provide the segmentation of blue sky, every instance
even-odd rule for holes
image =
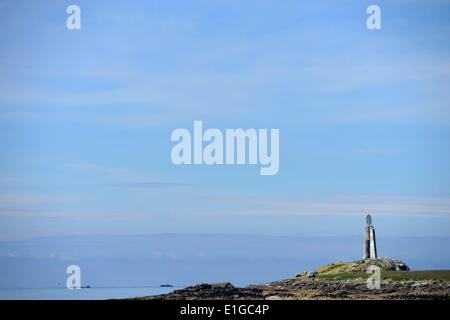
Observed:
[[[450,232],[450,139],[450,18],[450,1],[377,1],[382,13],[382,30],[369,31],[366,27],[368,1],[203,1],[0,1],[0,141],[2,148],[0,167],[0,239],[5,240],[82,234],[125,235],[160,233],[199,233],[319,236],[361,235],[366,212],[372,213],[379,236],[448,236]],[[205,128],[280,128],[280,172],[274,176],[259,176],[259,166],[175,166],[170,162],[171,132],[180,127],[192,130],[193,120],[202,120]],[[70,31],[65,28],[66,6],[77,3],[82,10],[82,30]]]

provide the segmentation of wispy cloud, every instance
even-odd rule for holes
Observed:
[[[190,186],[192,184],[174,181],[163,181],[159,179],[156,179],[149,174],[141,171],[127,168],[91,163],[71,163],[64,166],[67,168],[73,170],[103,174],[113,180],[113,182],[98,183],[104,186],[127,188],[159,188],[182,187]]]
[[[142,218],[151,215],[147,212],[137,212],[133,210],[108,210],[84,208],[80,208],[72,206],[78,204],[83,200],[73,196],[49,194],[26,192],[2,192],[0,195],[0,218],[7,218],[69,218],[92,219],[131,219]]]
[[[440,196],[411,195],[367,194],[347,194],[311,199],[300,198],[266,197],[211,197],[210,200],[221,204],[217,209],[210,209],[206,210],[198,209],[193,209],[198,213],[204,214],[227,215],[338,215],[347,215],[371,213],[383,215],[404,215],[427,216],[446,216],[450,215],[450,196],[446,195]]]
[[[56,195],[49,195],[36,193],[22,192],[2,192],[0,195],[0,206],[3,208],[18,206],[27,206],[42,205],[58,203],[64,203],[73,202],[76,198],[72,197]]]
[[[138,172],[130,169],[111,166],[91,163],[70,163],[65,165],[66,168],[75,170],[84,171],[96,172],[101,173],[105,173],[111,175],[129,176],[138,174]]]
[[[192,186],[192,184],[181,183],[171,182],[129,182],[127,183],[117,183],[111,184],[109,185],[113,187],[130,188],[164,188],[179,187],[183,187]]]

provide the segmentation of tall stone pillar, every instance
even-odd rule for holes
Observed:
[[[372,220],[370,215],[366,215],[366,222],[367,224],[365,228],[364,237],[364,242],[363,259],[367,259],[370,258],[374,259],[377,258],[377,252],[376,243],[375,230],[372,224]]]

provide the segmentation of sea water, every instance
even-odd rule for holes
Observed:
[[[62,287],[56,288],[0,288],[0,300],[92,300],[115,299],[138,297],[162,294],[168,293],[178,288],[170,287],[159,287],[156,286],[152,287],[95,287],[69,290],[69,289]]]

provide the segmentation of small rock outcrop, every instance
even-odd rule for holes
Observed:
[[[320,275],[331,274],[343,273],[350,272],[366,272],[371,265],[377,266],[383,271],[406,271],[410,270],[406,263],[400,260],[393,259],[387,258],[378,258],[374,259],[367,259],[349,262],[338,262],[322,266],[316,270]]]

